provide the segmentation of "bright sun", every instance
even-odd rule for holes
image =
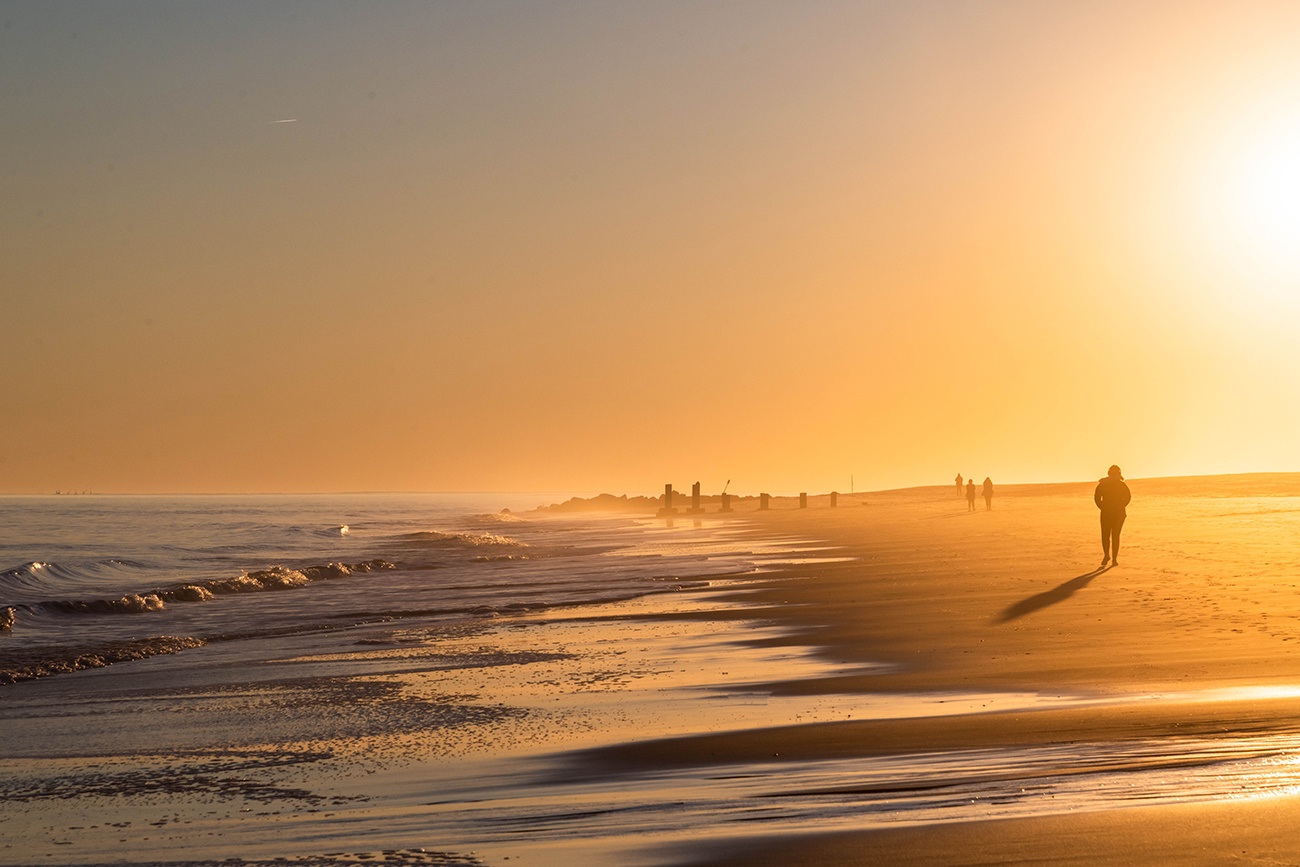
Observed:
[[[1214,251],[1235,277],[1240,290],[1277,296],[1277,300],[1300,304],[1300,116],[1274,117],[1233,131],[1209,175],[1211,180],[1204,217]]]

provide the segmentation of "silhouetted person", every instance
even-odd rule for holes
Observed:
[[[1120,535],[1126,516],[1126,507],[1131,499],[1131,493],[1122,476],[1120,468],[1115,464],[1109,468],[1107,477],[1100,480],[1095,490],[1094,497],[1095,503],[1100,510],[1100,520],[1103,554],[1102,566],[1106,565],[1108,561],[1113,565],[1119,565],[1117,560],[1120,543]]]
[[[991,506],[993,495],[993,484],[990,477],[986,477],[982,486],[982,492],[986,505],[986,510],[991,510]]]
[[[968,511],[975,511],[975,504],[977,493],[977,488],[972,478],[966,485],[966,497],[968,504]]]
[[[955,478],[956,486],[959,496],[963,493],[963,478],[961,474],[958,474]]]

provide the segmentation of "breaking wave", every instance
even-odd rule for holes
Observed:
[[[12,626],[19,609],[68,615],[91,614],[136,614],[162,610],[168,603],[187,602],[204,602],[222,595],[291,589],[307,585],[312,582],[394,569],[394,565],[384,560],[376,559],[355,564],[332,563],[295,569],[279,566],[245,573],[229,578],[179,584],[145,593],[127,593],[115,598],[103,598],[84,600],[48,600],[9,608],[8,625]]]
[[[330,526],[296,527],[289,528],[286,532],[292,535],[315,538],[335,538],[348,536],[351,532],[351,527],[347,524],[335,524]]]
[[[476,515],[474,519],[486,523],[523,523],[524,519],[504,508],[502,511],[498,512]]]
[[[203,646],[206,642],[199,638],[179,636],[157,636],[72,650],[48,651],[35,650],[24,653],[7,654],[0,672],[0,686],[46,676],[108,666],[119,662],[142,659],[159,655],[176,653],[186,649]]]
[[[127,580],[148,568],[145,564],[116,558],[91,561],[79,566],[72,566],[51,562],[33,561],[0,572],[0,593],[11,599],[51,592],[58,588],[64,588],[81,584],[90,585],[107,580]]]
[[[51,564],[35,561],[0,572],[0,589],[10,594],[28,592],[37,592],[50,586],[53,577],[48,575]]]
[[[407,545],[423,547],[444,548],[462,547],[475,549],[485,547],[506,547],[523,548],[530,547],[527,543],[504,536],[491,533],[452,533],[437,531],[421,531],[407,534],[400,539]]]

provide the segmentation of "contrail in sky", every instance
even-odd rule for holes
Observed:
[[[290,118],[286,119],[282,119],[269,122],[275,124],[293,123],[299,120],[296,118]]]

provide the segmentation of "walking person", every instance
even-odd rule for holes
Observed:
[[[977,492],[976,485],[972,478],[968,482],[966,488],[966,497],[968,504],[968,511],[976,511],[975,503]]]
[[[986,505],[986,510],[991,510],[991,505],[993,497],[993,484],[990,477],[986,477],[982,486],[982,492]]]
[[[1103,552],[1102,567],[1109,562],[1113,566],[1117,566],[1121,531],[1126,518],[1126,506],[1130,503],[1131,493],[1122,476],[1120,468],[1115,464],[1109,468],[1107,476],[1099,481],[1094,494],[1094,501],[1100,511],[1100,522]]]

